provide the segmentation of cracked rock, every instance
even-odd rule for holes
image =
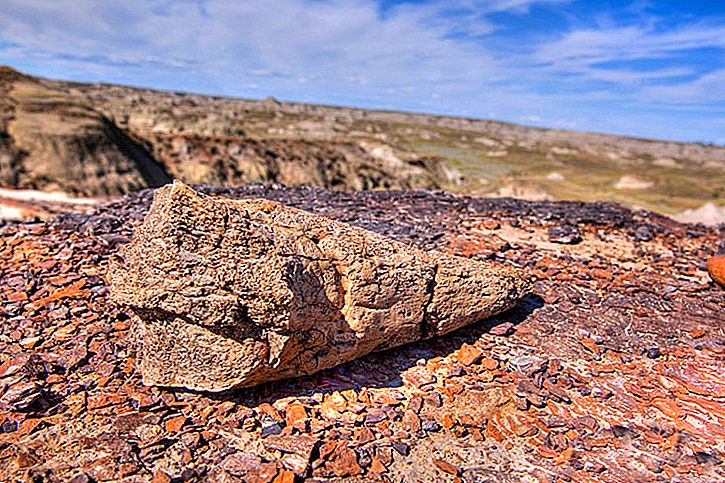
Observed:
[[[218,391],[313,373],[376,351],[443,334],[510,308],[531,289],[529,282],[510,269],[432,251],[424,252],[368,231],[267,200],[230,200],[203,195],[177,181],[158,190],[148,216],[131,241],[111,261],[109,276],[113,300],[131,309],[140,319],[135,334],[140,347],[138,364],[146,384]]]

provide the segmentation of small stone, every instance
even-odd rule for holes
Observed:
[[[505,336],[509,335],[513,332],[515,325],[510,322],[506,322],[492,327],[489,331],[491,334],[499,336]]]
[[[289,435],[285,436],[271,435],[263,441],[264,448],[270,451],[277,450],[286,453],[294,454],[299,456],[307,463],[311,458],[313,452],[319,443],[318,439],[310,436],[302,435]]]
[[[185,423],[186,423],[187,419],[184,415],[170,419],[165,422],[165,427],[167,431],[172,433],[179,432],[182,428]]]
[[[156,471],[154,474],[152,480],[151,478],[151,483],[171,483],[171,479],[168,475],[161,471]]]
[[[421,427],[424,431],[429,432],[436,432],[440,431],[441,427],[435,420],[426,420],[422,422]]]
[[[436,467],[440,470],[446,473],[456,476],[460,476],[460,470],[456,466],[451,463],[444,460],[438,459],[434,459],[433,462]]]
[[[447,376],[452,378],[456,377],[460,377],[466,374],[466,372],[463,368],[459,366],[456,366],[449,369],[446,374]]]
[[[646,350],[646,356],[651,359],[655,359],[660,357],[661,356],[661,352],[659,348],[655,347]]]
[[[721,287],[725,288],[725,254],[717,255],[709,259],[706,264],[707,270],[709,274],[713,281],[720,285]]]
[[[406,409],[412,411],[416,413],[419,413],[422,408],[423,404],[423,398],[419,396],[413,396],[408,402]]]
[[[339,477],[354,476],[363,473],[363,469],[358,463],[357,453],[353,449],[348,447],[346,443],[338,443],[338,447],[333,454],[330,461],[327,464],[334,474]]]
[[[301,432],[305,432],[307,428],[308,418],[307,411],[304,405],[298,402],[293,402],[286,407],[285,416],[287,426],[297,429]]]
[[[535,374],[545,371],[548,365],[548,360],[535,356],[521,356],[508,362],[512,367],[529,377],[531,377]]]
[[[419,416],[414,411],[410,410],[406,410],[403,417],[402,422],[404,429],[412,433],[418,432],[421,428],[421,421]]]
[[[260,418],[260,423],[262,431],[262,437],[265,438],[272,435],[277,435],[281,433],[284,427],[283,423],[279,421],[273,417],[267,414],[262,414]]]
[[[295,479],[295,472],[286,469],[282,469],[272,481],[272,483],[294,483]]]
[[[17,421],[5,420],[0,427],[0,433],[9,433],[17,431],[18,425]]]
[[[634,236],[635,240],[640,241],[652,241],[653,237],[651,230],[646,225],[640,225],[635,229]]]
[[[373,457],[371,463],[369,470],[371,473],[375,473],[379,474],[387,472],[387,468],[380,458],[376,457]]]
[[[3,408],[22,412],[30,410],[41,401],[44,395],[43,387],[39,384],[30,382],[31,383],[20,383],[13,386],[0,398],[0,408]]]
[[[560,225],[548,229],[548,238],[549,242],[563,244],[579,244],[582,240],[581,234],[577,226],[573,225]]]
[[[393,449],[401,455],[403,456],[407,456],[410,452],[410,447],[407,443],[400,441],[394,441],[392,444]]]
[[[238,451],[225,457],[219,466],[225,471],[233,476],[240,477],[245,481],[264,483],[271,482],[277,473],[277,466],[273,463],[266,463],[262,461],[261,457],[253,453],[244,451]]]
[[[439,408],[443,406],[443,400],[441,395],[438,391],[434,391],[425,397],[424,402],[426,407]]]
[[[85,473],[79,473],[68,480],[68,483],[92,483],[93,480]],[[152,482],[155,480],[151,480]],[[169,482],[165,482],[163,483],[167,483]]]
[[[459,362],[465,366],[470,366],[482,358],[483,352],[480,348],[467,344],[463,344],[459,350],[457,356]]]
[[[490,371],[494,370],[498,368],[498,362],[496,359],[490,358],[483,358],[485,359],[481,360],[479,364],[481,368],[485,370]]]
[[[364,422],[367,424],[373,424],[378,423],[389,418],[388,417],[384,410],[375,410],[365,415]]]
[[[456,423],[455,419],[449,414],[445,414],[442,420],[442,424],[444,428],[450,430]]]

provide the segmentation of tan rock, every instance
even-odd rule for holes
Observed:
[[[113,300],[130,308],[141,319],[135,330],[139,346],[139,367],[146,384],[215,391],[314,373],[368,353],[446,333],[505,310],[530,291],[529,283],[511,270],[436,252],[424,252],[374,233],[267,200],[226,200],[203,195],[177,181],[158,190],[148,216],[131,241],[112,261],[109,276]]]

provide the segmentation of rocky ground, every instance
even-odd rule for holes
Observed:
[[[65,191],[78,196],[113,196],[167,183],[172,177],[186,182],[233,186],[259,181],[347,190],[386,188],[442,188],[454,192],[491,196],[511,196],[533,200],[614,201],[633,208],[644,208],[671,215],[682,213],[683,220],[710,223],[725,222],[725,147],[530,127],[494,121],[285,102],[209,96],[103,84],[85,84],[35,78],[0,65],[0,187]]]
[[[203,189],[230,197],[265,197],[366,228],[416,246],[519,267],[536,277],[535,293],[506,314],[442,337],[368,356],[316,375],[217,395],[143,386],[134,365],[135,353],[128,331],[134,319],[109,303],[105,276],[108,259],[139,225],[152,199],[149,190],[100,207],[90,214],[64,214],[43,223],[5,223],[0,229],[0,472],[6,481],[256,481],[260,482],[321,481],[718,481],[725,478],[725,333],[725,291],[709,280],[703,262],[715,252],[725,250],[725,233],[603,203],[532,202],[455,196],[436,191],[384,191],[349,193],[250,184],[239,188]]]

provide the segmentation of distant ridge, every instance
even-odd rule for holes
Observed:
[[[390,188],[433,188],[495,196],[507,195],[536,200],[571,199],[585,201],[607,200],[673,214],[710,204],[725,206],[725,147],[517,125],[500,121],[280,101],[270,96],[262,101],[96,83],[65,82],[27,76],[8,66],[0,70],[0,186],[65,191],[78,195],[103,196],[131,192],[175,177],[188,183],[209,183],[230,186],[259,181],[347,190]]]

